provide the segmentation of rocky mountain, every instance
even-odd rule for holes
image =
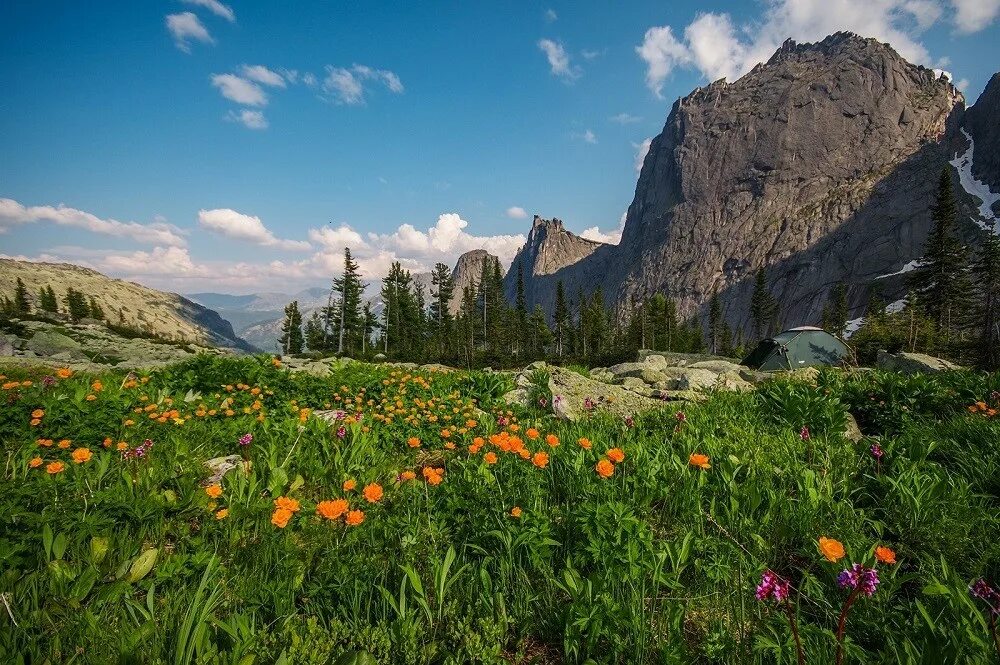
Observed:
[[[81,291],[88,297],[93,297],[103,310],[107,322],[172,340],[249,351],[256,350],[235,333],[231,324],[215,311],[177,294],[158,291],[135,283],[109,277],[90,269],[70,264],[34,262],[0,259],[0,295],[13,298],[16,280],[20,278],[26,286],[33,304],[37,309],[40,288],[51,286],[60,300],[70,286]]]
[[[583,251],[579,241],[565,243],[577,249],[536,267],[539,242],[533,238],[522,252],[533,267],[527,288],[530,302],[540,302],[551,310],[556,281],[563,280],[568,290],[604,288],[606,299],[623,314],[642,299],[661,291],[676,299],[682,315],[703,314],[713,292],[719,292],[729,324],[747,328],[754,273],[764,267],[785,326],[817,322],[830,292],[839,281],[847,284],[853,310],[862,310],[872,283],[908,267],[920,256],[930,224],[929,208],[941,169],[976,145],[970,168],[984,183],[1000,180],[995,148],[1000,120],[997,76],[968,115],[962,94],[944,77],[903,60],[888,44],[839,32],[813,45],[787,41],[770,59],[735,82],[716,81],[675,102],[661,134],[653,139],[640,173],[620,244]],[[981,196],[960,195],[963,212],[978,220]],[[548,235],[547,223],[536,219],[531,236]],[[901,280],[889,280],[885,288],[899,290]],[[962,231],[972,238],[979,231],[971,224]]]
[[[602,276],[592,271],[603,265],[601,249],[607,250],[610,246],[580,237],[565,229],[561,219],[544,219],[535,214],[525,245],[519,249],[504,280],[505,295],[512,304],[516,296],[519,263],[523,268],[526,299],[530,307],[539,302],[549,312],[554,307],[556,282],[562,280],[569,296],[573,297],[579,288],[589,293],[602,282]]]
[[[327,305],[329,288],[311,287],[295,293],[289,294],[277,292],[264,292],[245,295],[235,295],[210,292],[189,294],[185,296],[198,303],[215,310],[232,324],[237,333],[242,336],[244,331],[261,322],[270,321],[282,316],[284,307],[294,300],[299,302],[300,309],[310,310]],[[252,343],[260,348],[265,348],[248,339]]]
[[[461,308],[463,291],[466,287],[475,290],[482,275],[483,266],[487,260],[493,261],[498,258],[483,249],[477,249],[462,254],[458,259],[452,273],[454,285],[454,294],[449,306],[449,310],[453,315],[457,315]]]

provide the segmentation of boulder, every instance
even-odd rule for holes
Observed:
[[[919,353],[902,352],[894,354],[879,350],[877,357],[876,367],[883,370],[901,373],[906,375],[923,374],[931,374],[943,371],[963,369],[961,366],[946,360],[925,354]]]
[[[651,365],[658,368],[667,366],[669,364],[665,356],[658,354],[651,354],[646,356],[641,360],[644,364]]]
[[[642,362],[626,362],[611,366],[608,370],[615,378],[620,379],[627,377],[639,377],[644,372],[650,370],[650,366]]]
[[[625,377],[621,383],[622,387],[638,394],[646,396],[652,396],[652,389],[643,379],[636,377]]]
[[[503,395],[503,399],[505,403],[511,406],[518,406],[524,408],[528,408],[531,404],[529,393],[526,388],[518,388]]]
[[[718,375],[711,371],[704,369],[684,369],[676,381],[676,390],[708,390],[714,387],[718,379]]]
[[[559,418],[572,421],[578,420],[587,414],[586,401],[592,402],[594,413],[608,413],[617,417],[630,417],[644,410],[661,407],[661,402],[635,393],[620,386],[608,384],[585,377],[575,372],[558,367],[552,367],[550,371],[549,389],[553,397],[553,410]]]
[[[75,358],[80,358],[84,356],[81,349],[81,344],[75,340],[61,333],[54,331],[39,330],[28,341],[26,348],[40,356],[48,357],[60,353],[69,353]]]
[[[373,356],[373,361],[376,362],[383,362],[387,360],[387,356],[382,353],[378,353]]]
[[[777,372],[773,373],[789,380],[816,385],[820,372],[818,368],[814,367],[804,367],[791,370]]]
[[[851,413],[846,413],[846,424],[844,434],[843,432],[844,437],[851,441],[856,443],[863,439],[864,437],[855,418]]]
[[[717,389],[726,391],[743,392],[754,390],[754,385],[742,378],[741,373],[734,371],[726,371],[719,374],[716,385]]]
[[[0,357],[9,357],[15,355],[15,347],[13,341],[8,336],[0,335]]]
[[[709,360],[691,363],[688,367],[695,369],[706,369],[718,373],[730,372],[739,373],[743,370],[747,369],[746,367],[733,362],[722,360]]]
[[[204,465],[210,470],[211,474],[205,481],[205,485],[219,484],[225,475],[234,470],[243,467],[245,471],[249,471],[250,461],[244,462],[241,456],[236,454],[207,460]]]
[[[438,363],[430,363],[419,366],[422,371],[442,373],[448,373],[456,371],[455,368]]]

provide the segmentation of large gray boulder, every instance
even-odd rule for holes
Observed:
[[[921,374],[931,374],[943,371],[962,369],[963,367],[946,360],[925,354],[920,353],[900,352],[895,354],[879,351],[877,356],[876,365],[879,369],[901,373],[906,375]]]
[[[575,372],[558,367],[552,367],[550,371],[549,388],[553,397],[553,411],[559,418],[574,421],[586,416],[588,412],[599,413],[607,413],[619,417],[633,416],[642,411],[662,407],[662,401],[639,395],[620,386],[608,384],[585,377]],[[593,407],[590,412],[587,408],[588,399]]]
[[[50,330],[39,330],[27,342],[26,348],[40,356],[47,357],[62,353],[68,353],[77,358],[84,357],[80,343],[64,334]]]

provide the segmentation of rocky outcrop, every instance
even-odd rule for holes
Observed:
[[[974,105],[968,109],[963,123],[975,143],[976,148],[971,172],[978,180],[987,184],[993,192],[1000,192],[1000,73],[996,73],[991,79]],[[994,206],[994,212],[1000,218],[1000,206]]]
[[[461,310],[463,290],[469,288],[475,291],[481,278],[484,264],[488,261],[492,262],[498,260],[496,256],[489,254],[485,249],[477,249],[462,254],[458,259],[452,273],[454,288],[453,297],[449,305],[450,312],[455,315]]]
[[[543,219],[536,214],[526,242],[518,251],[504,281],[505,295],[510,302],[516,301],[518,268],[523,269],[525,294],[529,306],[539,303],[550,313],[554,308],[556,284],[562,279],[568,298],[575,297],[578,288],[589,294],[602,282],[599,275],[592,275],[587,267],[600,265],[600,261],[584,261],[599,251],[611,247],[602,243],[582,238],[566,230],[561,219]]]
[[[949,361],[921,353],[900,352],[894,354],[880,351],[877,356],[876,365],[878,369],[895,372],[907,375],[922,374],[932,374],[944,371],[964,369],[962,367]]]
[[[749,302],[757,269],[764,268],[785,326],[816,323],[832,289],[840,282],[847,284],[852,311],[862,310],[872,283],[919,257],[931,222],[929,209],[940,172],[968,143],[961,133],[965,98],[947,79],[904,60],[889,45],[847,33],[838,33],[814,44],[785,43],[771,58],[735,82],[716,81],[675,102],[661,134],[651,141],[628,212],[620,245],[596,247],[584,256],[569,256],[552,269],[533,273],[527,288],[529,305],[539,301],[551,312],[556,280],[591,293],[601,285],[607,302],[623,314],[654,293],[663,292],[676,300],[681,316],[704,315],[712,293],[718,292],[729,325],[749,329]],[[982,102],[985,120],[971,119],[985,143],[1000,124],[992,103],[993,85]],[[962,211],[973,217],[977,209],[972,197],[959,196]],[[995,149],[979,168],[995,172]],[[970,223],[967,235],[978,232]],[[889,290],[903,285],[887,282]]]

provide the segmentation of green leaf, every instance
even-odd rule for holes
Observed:
[[[288,482],[288,473],[281,467],[275,467],[270,470],[268,488],[272,495],[273,496],[279,496],[284,494],[284,488]]]
[[[153,568],[156,562],[158,555],[158,549],[153,548],[143,552],[132,564],[129,570],[126,580],[130,583],[134,583],[144,578]]]
[[[91,539],[90,546],[90,550],[91,560],[94,565],[99,565],[106,557],[109,547],[110,541],[108,537],[96,536]]]
[[[377,661],[366,651],[355,651],[346,653],[341,656],[335,661],[335,665],[377,665]]]

